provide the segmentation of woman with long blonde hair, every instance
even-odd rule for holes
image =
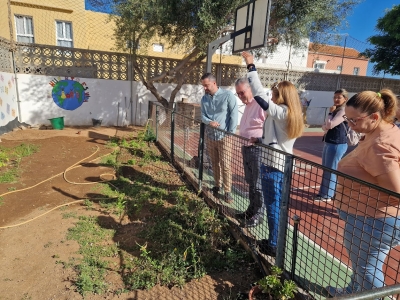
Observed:
[[[283,178],[285,155],[273,150],[276,149],[292,154],[295,140],[302,135],[304,127],[301,105],[297,90],[293,84],[288,81],[284,81],[277,83],[272,86],[272,99],[270,100],[265,92],[253,63],[253,56],[247,52],[243,52],[242,55],[246,62],[249,73],[247,75],[255,100],[264,110],[267,116],[263,126],[263,137],[251,137],[250,142],[255,143],[262,143],[272,147],[265,149],[265,155],[262,155],[261,176],[262,189],[267,213],[267,218],[269,230],[269,235],[268,239],[264,239],[259,243],[261,252],[271,256],[276,256],[277,239],[278,235],[279,216]]]

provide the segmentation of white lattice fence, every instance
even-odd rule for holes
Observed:
[[[129,54],[52,46],[33,44],[17,44],[15,52],[15,64],[17,73],[94,78],[117,80],[130,80],[129,73],[129,62],[130,58]],[[278,82],[286,79],[292,82],[299,89],[319,91],[335,91],[340,80],[340,88],[345,88],[350,92],[359,92],[363,90],[379,90],[382,86],[392,89],[395,93],[400,94],[400,80],[376,78],[361,76],[341,75],[339,81],[339,75],[335,74],[286,70],[259,68],[258,71],[262,82],[265,87],[270,87],[274,82]],[[137,60],[139,67],[143,72],[146,80],[174,68],[180,61],[175,59],[140,56]],[[231,86],[237,78],[244,76],[247,71],[245,66],[221,64],[213,64],[212,73],[216,75],[219,85],[226,86]],[[9,50],[10,44],[8,40],[0,37],[0,71],[12,72],[12,63]],[[189,72],[185,77],[184,84],[199,84],[201,76],[205,73],[205,64],[202,63]],[[176,83],[175,77],[164,77],[156,82],[165,83]],[[133,81],[140,81],[139,76],[133,71]]]
[[[15,57],[16,63],[16,72],[20,73],[42,75],[67,76],[121,80],[128,80],[128,58],[126,54],[104,52],[98,51],[52,46],[32,44],[17,44]]]
[[[0,37],[0,71],[7,72],[12,72],[12,62],[10,50],[10,45],[9,41]]]

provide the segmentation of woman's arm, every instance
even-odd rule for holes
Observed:
[[[378,185],[382,187],[395,192],[400,193],[400,168],[397,169],[392,171],[388,173],[383,174],[376,177],[378,182]]]
[[[285,120],[287,115],[286,111],[286,107],[275,104],[273,101],[267,100],[268,98],[267,94],[265,92],[258,75],[257,71],[252,71],[247,74],[247,78],[249,79],[250,86],[252,90],[255,99],[264,110],[266,106],[261,105],[259,101],[257,101],[258,97],[265,101],[262,102],[267,102],[268,105],[266,110],[268,113],[268,115],[274,119],[279,120]]]
[[[345,113],[344,109],[340,109],[333,118],[332,115],[328,115],[324,125],[325,129],[328,130],[333,128],[344,122],[344,118],[342,117],[346,114]]]

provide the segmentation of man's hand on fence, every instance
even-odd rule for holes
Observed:
[[[219,123],[215,121],[212,121],[208,124],[212,127],[217,128],[221,125]]]
[[[249,140],[250,143],[254,144],[255,143],[259,143],[259,139],[255,137],[251,137]]]

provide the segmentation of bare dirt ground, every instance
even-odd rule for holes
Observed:
[[[63,218],[63,214],[70,212],[80,215],[102,216],[117,225],[117,220],[110,219],[110,215],[103,212],[100,208],[89,210],[80,203],[57,209],[45,215],[30,221],[57,206],[95,195],[92,185],[76,185],[67,183],[62,176],[59,176],[32,189],[3,196],[0,207],[0,227],[5,227],[25,223],[21,225],[0,230],[0,299],[83,299],[74,286],[74,271],[70,268],[64,268],[57,260],[67,261],[71,257],[77,257],[78,244],[74,240],[66,240],[66,232],[73,226],[77,219]],[[0,185],[0,195],[7,192],[29,187],[57,174],[98,150],[88,161],[112,151],[105,145],[110,136],[131,134],[143,128],[125,128],[121,129],[100,127],[102,128],[66,128],[62,130],[19,130],[0,136],[1,141],[0,145],[4,147],[13,147],[24,142],[41,146],[40,150],[31,156],[25,158],[21,161],[20,172],[17,182]],[[110,288],[104,295],[87,295],[85,299],[234,299],[239,292],[248,291],[251,283],[257,280],[256,266],[246,266],[235,274],[224,272],[208,275],[199,280],[187,283],[182,289],[157,286],[149,291],[138,290],[117,295],[113,292],[124,287],[121,278],[112,273],[106,278]],[[109,168],[92,163],[72,170],[67,173],[68,179],[75,182],[98,182],[100,174],[114,172]],[[130,238],[130,234],[140,230],[140,215],[137,222],[125,220],[118,243]],[[171,181],[180,182],[179,176],[170,166]]]

